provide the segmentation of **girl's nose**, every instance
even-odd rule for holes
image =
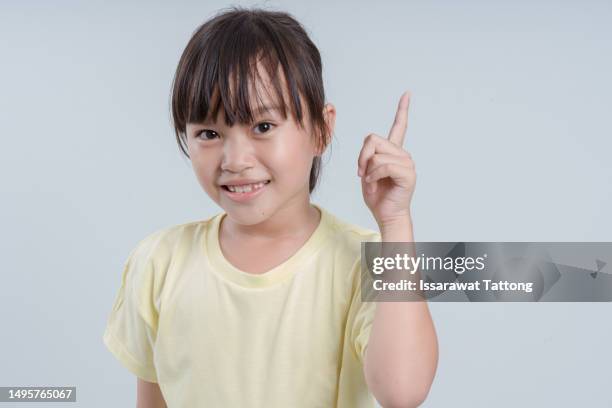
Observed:
[[[223,157],[221,166],[221,170],[238,173],[241,172],[253,166],[253,158],[251,146],[244,138],[235,137],[237,138],[226,138],[223,149]]]

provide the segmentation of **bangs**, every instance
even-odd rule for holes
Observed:
[[[283,79],[292,76],[291,72],[285,72],[278,60],[273,59],[270,55],[244,55],[244,60],[238,59],[234,60],[232,56],[227,56],[228,60],[226,65],[221,60],[217,76],[202,75],[202,79],[209,77],[210,81],[193,81],[185,101],[186,111],[186,123],[198,123],[207,120],[217,121],[219,114],[223,110],[226,126],[252,123],[255,119],[256,113],[269,108],[278,107],[285,120],[290,113],[299,124],[303,126],[303,119],[302,108],[298,89],[288,89],[287,84]]]

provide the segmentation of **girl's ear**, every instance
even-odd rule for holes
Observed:
[[[323,111],[323,115],[326,125],[327,132],[326,133],[323,147],[320,149],[318,149],[317,155],[322,155],[331,141],[335,126],[336,110],[333,104],[327,103],[324,107]]]

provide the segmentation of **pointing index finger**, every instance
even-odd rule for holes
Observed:
[[[388,140],[402,148],[403,144],[406,132],[408,120],[408,113],[411,95],[410,91],[405,91],[402,95],[399,102],[398,107],[394,121],[389,134]]]

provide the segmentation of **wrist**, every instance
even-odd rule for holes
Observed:
[[[393,240],[400,241],[410,240],[413,232],[413,223],[410,214],[404,215],[392,218],[379,223],[379,228],[383,240],[389,241]]]
[[[407,226],[412,226],[412,218],[410,212],[406,212],[408,213],[396,216],[387,218],[378,222],[379,229],[382,231],[385,230],[393,230]]]

